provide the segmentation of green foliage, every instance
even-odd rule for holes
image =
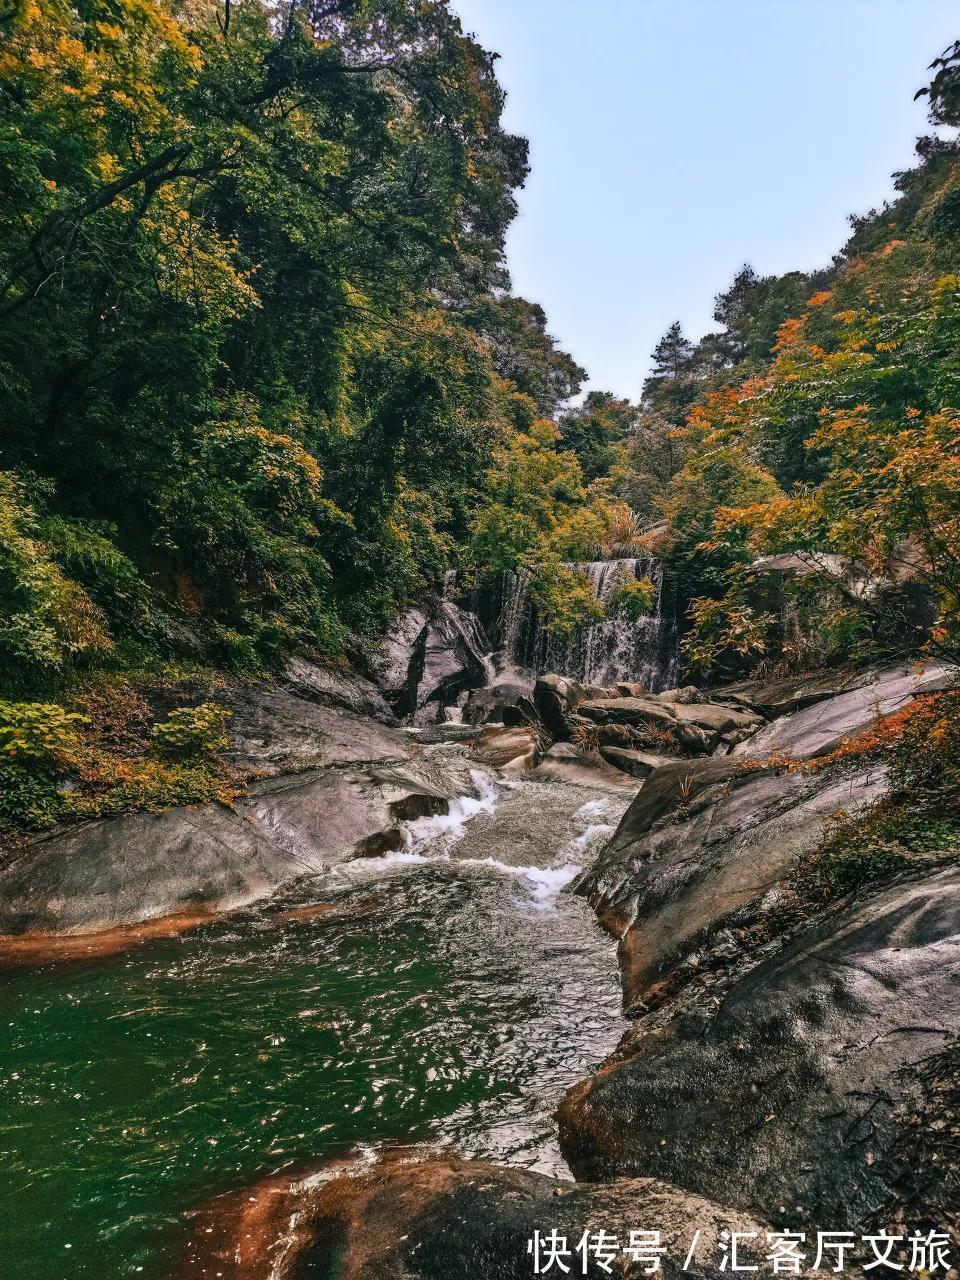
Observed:
[[[953,815],[932,813],[921,808],[882,802],[864,817],[841,822],[817,851],[800,869],[797,879],[807,894],[817,898],[827,898],[853,891],[868,883],[880,880],[919,864],[955,859],[960,853],[960,821]]]
[[[665,509],[670,531],[670,561],[681,589],[692,596],[700,588],[720,593],[726,588],[728,571],[750,559],[746,538],[737,536],[735,529],[721,538],[714,537],[716,515],[720,508],[745,506],[777,498],[780,491],[774,478],[751,458],[748,452],[738,445],[704,440],[702,445],[694,451],[672,481]]]
[[[681,650],[686,665],[692,674],[703,677],[737,669],[737,660],[754,658],[766,652],[769,633],[776,621],[774,614],[758,612],[747,603],[738,602],[728,594],[722,598],[698,597],[690,603],[689,614],[692,626],[681,642]]]
[[[67,711],[58,704],[0,702],[0,757],[10,763],[22,764],[27,767],[39,766],[55,769],[69,763],[75,758],[78,747],[77,729],[84,721],[80,714]]]
[[[112,643],[103,615],[83,589],[64,574],[48,546],[41,540],[38,520],[21,481],[9,473],[0,473],[0,682],[12,686],[38,672],[62,670],[67,664],[110,650]]]
[[[960,690],[954,688],[916,700],[893,747],[891,765],[891,783],[898,791],[915,796],[919,794],[947,806],[955,803],[960,794]]]
[[[605,607],[594,596],[588,576],[565,565],[553,563],[540,566],[531,586],[531,594],[544,627],[562,639],[571,639],[577,627],[602,619]]]
[[[629,401],[619,399],[609,393],[590,391],[581,406],[562,415],[559,421],[561,447],[572,451],[578,458],[584,480],[589,483],[609,474],[621,459],[622,450],[635,422],[637,410]]]
[[[162,755],[183,758],[212,757],[229,748],[229,739],[226,728],[232,712],[216,703],[202,703],[196,706],[174,709],[166,720],[155,725],[152,731],[152,739],[155,749]]]
[[[81,587],[106,618],[115,637],[130,634],[152,637],[157,631],[156,606],[135,565],[116,545],[117,530],[115,526],[56,516],[47,516],[38,523],[42,538],[67,576]]]
[[[656,598],[656,587],[649,578],[620,580],[611,591],[607,604],[608,612],[634,622],[650,613]]]
[[[47,829],[57,823],[62,807],[62,798],[53,778],[46,774],[31,772],[21,766],[0,761],[0,833],[19,831],[30,831]]]
[[[41,0],[10,15],[0,75],[9,125],[0,158],[5,201],[0,216],[0,385],[11,425],[3,443],[9,467],[39,471],[51,502],[41,526],[7,485],[2,497],[18,511],[0,525],[0,603],[7,605],[0,650],[24,669],[61,672],[81,656],[107,652],[111,634],[160,644],[159,600],[195,614],[217,645],[236,635],[237,664],[271,665],[292,647],[342,651],[350,631],[381,631],[405,604],[439,579],[490,498],[493,449],[515,430],[518,400],[550,415],[578,389],[584,373],[550,338],[542,309],[507,291],[502,244],[526,170],[526,144],[504,131],[493,57],[465,35],[449,4],[394,0],[374,8],[342,0],[311,10],[252,1],[230,9],[229,30],[214,0],[178,9],[156,0],[75,11]]]
[[[67,711],[62,705],[0,701],[0,831],[37,830],[52,826],[63,812],[63,798],[56,781],[57,775],[76,766],[80,752],[78,733],[87,720],[79,713]]]

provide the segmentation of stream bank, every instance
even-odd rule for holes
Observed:
[[[473,782],[440,813],[401,821],[403,846],[374,857],[341,862],[275,895],[181,936],[153,939],[120,955],[0,975],[0,1149],[4,1153],[0,1248],[32,1280],[133,1276],[169,1280],[195,1226],[194,1212],[215,1192],[232,1193],[264,1176],[284,1178],[314,1163],[418,1141],[542,1175],[570,1177],[557,1146],[553,1112],[565,1090],[611,1051],[624,1031],[613,943],[602,934],[585,903],[561,891],[610,834],[630,799],[547,780],[502,780],[477,770],[463,746],[441,744],[420,749],[422,765]]]

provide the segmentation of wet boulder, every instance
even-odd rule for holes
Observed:
[[[960,868],[950,867],[907,878],[828,911],[736,971],[722,984],[640,1020],[602,1071],[569,1092],[560,1110],[561,1146],[576,1176],[593,1180],[653,1174],[706,1197],[721,1196],[743,1211],[778,1220],[789,1212],[791,1225],[855,1229],[889,1208],[909,1208],[917,1220],[941,1224],[942,1207],[956,1204],[960,1190],[952,1148],[959,1130],[952,1107],[960,1077]]]
[[[418,1153],[399,1149],[377,1162],[345,1161],[302,1176],[279,1175],[237,1194],[220,1197],[199,1214],[179,1274],[182,1280],[221,1277],[225,1280],[299,1280],[300,1276],[335,1276],[342,1280],[527,1280],[536,1273],[565,1273],[541,1248],[536,1272],[537,1246],[554,1231],[560,1261],[570,1274],[624,1279],[655,1260],[665,1280],[718,1276],[724,1252],[723,1232],[732,1230],[764,1240],[764,1228],[748,1216],[650,1178],[620,1180],[601,1186],[575,1185],[526,1170],[461,1159],[451,1154]],[[659,1252],[641,1261],[630,1255],[631,1231],[660,1231]],[[585,1268],[577,1247],[586,1232],[593,1238],[603,1230],[609,1248],[600,1253],[588,1243]],[[767,1246],[751,1249],[747,1241],[743,1261],[755,1260]]]
[[[574,680],[555,674],[548,674],[538,678],[534,686],[533,699],[538,715],[546,730],[555,738],[565,738],[569,736],[568,718],[582,702],[592,697],[600,697],[611,691],[585,685]]]
[[[854,773],[826,770],[815,774],[767,770],[743,771],[734,761],[717,758],[675,762],[656,769],[648,776],[613,837],[592,866],[575,882],[575,890],[590,899],[605,926],[619,938],[621,967],[627,1010],[646,1007],[666,980],[738,909],[757,901],[785,879],[798,861],[819,846],[830,818],[840,809],[852,814],[881,795],[886,785],[883,769],[867,764]]]
[[[533,769],[537,764],[540,757],[540,743],[535,727],[528,725],[511,726],[492,726],[483,730],[473,743],[471,754],[480,763],[512,773],[521,773]]]

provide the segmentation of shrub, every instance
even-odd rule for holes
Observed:
[[[614,587],[610,595],[607,607],[610,614],[618,615],[634,623],[649,614],[656,598],[656,587],[650,579],[646,578],[623,580]]]
[[[60,671],[70,660],[108,651],[113,645],[103,614],[79,584],[67,577],[52,557],[50,548],[40,539],[36,514],[28,499],[24,481],[10,472],[0,472],[0,663],[18,680],[44,671]]]
[[[805,767],[819,769],[872,755],[888,761],[891,792],[861,815],[841,821],[814,853],[800,865],[794,882],[807,897],[822,898],[846,892],[916,865],[957,859],[960,850],[960,688],[921,696],[847,741],[830,754]]]
[[[154,746],[162,755],[184,758],[211,757],[227,749],[230,742],[225,728],[232,712],[216,703],[206,702],[193,707],[184,707],[174,710],[166,720],[154,726],[152,733]]]
[[[0,831],[45,829],[55,824],[59,816],[62,798],[52,778],[47,775],[30,773],[19,765],[0,762]]]
[[[899,790],[945,800],[955,800],[960,792],[960,689],[950,689],[918,698],[911,706],[892,749],[891,782]]]
[[[104,522],[98,523],[48,516],[39,523],[43,539],[66,574],[80,585],[97,607],[103,611],[115,632],[151,635],[157,627],[152,623],[150,594],[135,565],[115,544],[116,527]]]
[[[35,770],[64,768],[75,760],[78,749],[77,728],[86,721],[81,714],[66,711],[60,704],[53,704],[0,701],[0,758],[7,762]]]

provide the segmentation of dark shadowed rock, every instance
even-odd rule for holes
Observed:
[[[480,725],[486,723],[503,723],[505,710],[527,704],[533,714],[524,716],[529,720],[536,719],[536,713],[530,700],[530,684],[513,681],[502,681],[471,691],[463,709],[463,722],[470,725]]]
[[[362,715],[367,715],[389,722],[393,720],[392,710],[375,684],[349,668],[323,666],[299,655],[288,660],[282,677],[289,691],[299,697],[325,705],[338,707]]]
[[[378,686],[398,717],[422,721],[442,719],[443,709],[453,705],[468,691],[485,685],[492,674],[489,643],[476,616],[446,599],[433,599],[421,608],[412,609],[400,619],[386,639],[375,662]]]
[[[586,1230],[629,1245],[631,1231],[659,1229],[664,1253],[659,1273],[667,1279],[719,1277],[723,1231],[756,1232],[763,1241],[763,1228],[749,1217],[649,1178],[622,1180],[602,1186],[576,1186],[527,1171],[460,1159],[453,1155],[393,1151],[379,1164],[343,1162],[299,1178],[278,1176],[232,1196],[221,1197],[199,1215],[179,1276],[229,1280],[297,1280],[309,1276],[356,1280],[530,1280],[535,1263],[528,1246],[537,1231],[543,1237],[554,1231],[565,1241],[567,1272],[595,1278],[637,1276],[640,1264],[618,1249],[607,1268],[589,1254],[586,1270],[575,1248]],[[683,1266],[698,1231],[697,1247],[686,1271]],[[565,1274],[555,1263],[546,1274]]]
[[[596,863],[576,881],[576,890],[590,898],[604,924],[619,937],[622,974],[627,1008],[648,1002],[650,989],[664,981],[706,934],[739,908],[762,897],[787,876],[796,863],[821,842],[827,822],[838,811],[852,812],[877,798],[884,789],[884,772],[874,765],[854,774],[757,771],[742,774],[731,761],[715,759],[671,764],[652,772]]]
[[[560,1111],[562,1149],[577,1176],[594,1179],[654,1173],[706,1197],[721,1196],[743,1210],[781,1220],[785,1207],[792,1223],[851,1230],[897,1200],[911,1172],[904,1163],[917,1148],[913,1126],[929,1063],[940,1064],[960,1033],[960,869],[950,868],[900,882],[833,912],[803,930],[781,950],[694,1000],[682,1001],[636,1023],[607,1067],[569,1093]],[[955,1182],[938,1190],[947,1206],[958,1196]],[[919,1205],[938,1223],[936,1204]]]
[[[611,690],[581,684],[574,680],[554,674],[548,674],[537,679],[533,692],[533,703],[542,722],[549,733],[556,738],[565,738],[569,736],[568,716],[584,701],[592,697],[601,697],[610,694]]]
[[[655,695],[622,697],[604,697],[585,700],[577,705],[579,715],[601,723],[610,722],[627,725],[640,725],[670,729],[676,720],[672,707],[663,703]]]
[[[645,778],[656,769],[676,763],[671,757],[647,751],[635,750],[612,745],[605,745],[602,740],[598,750],[602,757],[615,767],[635,777]]]

